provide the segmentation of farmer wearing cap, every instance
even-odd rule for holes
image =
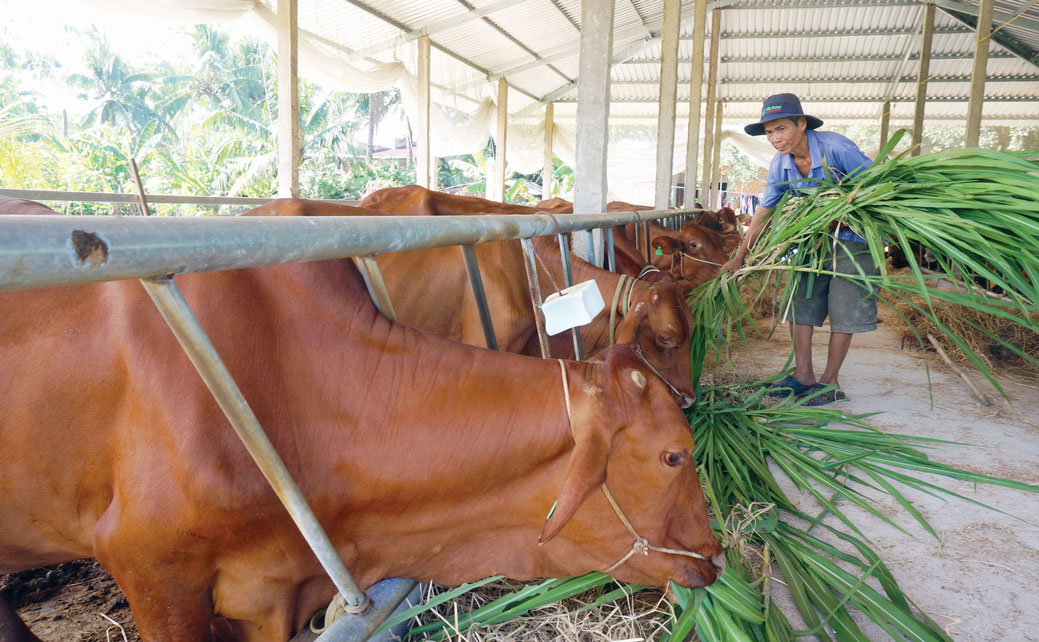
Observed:
[[[811,279],[801,278],[791,305],[792,327],[796,372],[772,385],[769,395],[784,396],[791,392],[798,397],[810,397],[804,405],[824,405],[845,397],[839,389],[838,374],[849,349],[853,334],[876,329],[877,303],[867,290],[851,280],[820,274]],[[730,271],[739,268],[771,219],[772,211],[785,191],[817,186],[815,179],[825,179],[824,163],[836,180],[852,175],[871,165],[872,161],[851,140],[835,132],[815,131],[823,124],[819,118],[804,114],[800,101],[793,93],[773,95],[764,101],[760,121],[744,127],[749,135],[765,135],[777,153],[771,162],[763,195],[747,233],[735,256],[721,268]],[[860,268],[865,274],[879,274],[864,238],[844,227],[837,231],[836,273],[857,274]],[[825,371],[816,379],[812,360],[812,339],[814,327],[822,325],[829,315],[831,328]],[[827,257],[823,264],[832,264],[832,258]]]

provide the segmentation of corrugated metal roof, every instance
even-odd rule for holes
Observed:
[[[794,91],[821,116],[832,121],[878,118],[884,101],[892,101],[892,119],[911,118],[925,3],[911,0],[717,0],[711,4],[721,9],[719,95],[726,103],[726,118],[753,117],[765,96],[781,91]],[[558,103],[556,118],[568,118],[577,95],[582,0],[309,0],[300,3],[300,25],[345,48],[383,60],[404,59],[412,69],[413,35],[428,27],[437,54],[433,82],[440,85],[442,99],[455,90],[475,101],[492,94],[490,83],[502,74],[511,85],[510,112],[550,96]],[[996,0],[987,82],[985,118],[1018,119],[1039,125],[1039,5],[1029,7],[1033,0]],[[612,74],[612,114],[619,118],[654,118],[657,108],[663,0],[615,0],[614,55]],[[928,88],[928,119],[941,120],[966,115],[977,0],[935,0],[937,7]],[[688,102],[693,46],[693,0],[682,3],[683,20],[679,48],[679,100]],[[454,98],[460,109],[465,109],[466,98]]]

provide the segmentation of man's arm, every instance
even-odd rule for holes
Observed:
[[[755,244],[769,222],[774,208],[766,208],[762,206],[758,206],[755,212],[749,229],[747,233],[736,252],[735,256],[723,265],[721,271],[734,271],[741,266],[750,250]]]

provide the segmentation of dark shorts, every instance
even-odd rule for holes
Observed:
[[[789,317],[794,323],[820,327],[829,315],[831,332],[860,333],[875,330],[877,326],[877,305],[875,295],[855,281],[827,274],[815,274],[814,281],[808,273],[802,273],[791,302]],[[881,272],[871,257],[867,243],[839,242],[836,248],[837,262],[834,270],[832,258],[832,245],[826,251],[822,269],[840,274],[856,274],[877,275]]]

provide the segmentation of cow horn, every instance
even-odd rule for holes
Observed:
[[[578,441],[571,456],[561,491],[550,513],[538,540],[538,544],[545,544],[555,537],[570,519],[584,500],[595,490],[605,482],[609,445],[593,430],[586,430],[584,437]]]

